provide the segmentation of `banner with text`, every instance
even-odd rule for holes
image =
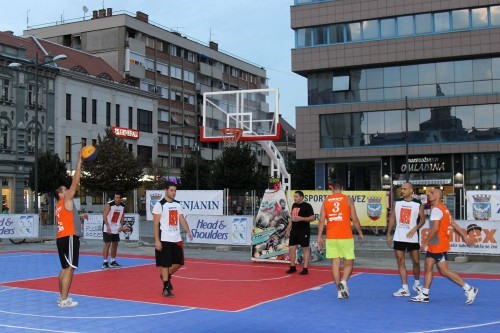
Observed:
[[[190,214],[186,218],[188,224],[193,236],[193,240],[186,239],[188,243],[203,243],[210,244],[233,245],[251,245],[251,238],[253,226],[253,217],[243,215],[217,216],[195,215]]]
[[[500,191],[466,191],[467,205],[467,219],[473,221],[471,220],[484,221],[491,220],[500,221]]]
[[[385,227],[387,222],[387,195],[385,191],[343,191],[343,194],[350,196],[353,199],[357,215],[360,221],[361,226],[365,227],[370,226],[381,226]],[[313,223],[317,224],[318,222],[321,207],[325,198],[333,192],[329,191],[321,191],[317,190],[313,191],[304,190],[304,201],[305,201],[312,205],[316,219]],[[296,190],[291,190],[291,198]]]
[[[460,220],[456,220],[457,223],[466,233],[468,235],[476,240],[476,244],[473,246],[468,246],[463,240],[459,233],[452,228],[449,239],[450,239],[450,252],[473,254],[489,254],[500,255],[500,251],[496,237],[497,230],[500,226],[500,221],[482,221]],[[428,220],[421,229],[422,238],[427,236],[430,232]]]
[[[38,237],[39,231],[39,220],[38,215],[28,214],[0,214],[0,238],[34,238]]]
[[[184,214],[186,216],[190,214],[199,215],[223,215],[223,190],[178,190],[176,193],[175,199],[181,203]],[[148,190],[146,193],[146,208],[147,220],[153,221],[152,210],[155,204],[165,196],[165,190]]]
[[[256,217],[254,229],[252,233],[252,260],[257,261],[270,261],[289,262],[288,238],[285,237],[289,216],[289,208],[284,190],[266,190],[262,199],[260,207]]]
[[[83,239],[97,239],[102,240],[103,216],[101,215],[93,215],[89,214],[88,219],[84,219],[83,232]],[[130,231],[124,232],[119,232],[120,240],[139,240],[139,226],[140,226],[138,214],[125,214],[124,221],[124,228],[125,226],[129,227]]]

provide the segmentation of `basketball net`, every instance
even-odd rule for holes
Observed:
[[[241,128],[221,128],[220,131],[222,134],[225,149],[226,148],[233,148],[237,146],[238,142],[238,141],[242,135],[243,131]]]

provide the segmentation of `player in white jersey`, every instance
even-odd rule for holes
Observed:
[[[105,206],[103,214],[103,239],[104,243],[103,252],[103,261],[102,268],[104,269],[114,267],[120,267],[121,265],[116,262],[116,258],[118,243],[120,240],[119,234],[122,230],[123,226],[125,211],[125,206],[122,200],[122,195],[119,193],[115,193],[114,200],[108,202]],[[111,246],[111,262],[108,264],[108,254]]]
[[[155,204],[152,211],[153,215],[153,224],[155,243],[156,266],[161,268],[161,277],[163,284],[163,296],[170,297],[174,296],[172,292],[173,288],[171,281],[171,277],[184,263],[184,258],[180,228],[181,224],[186,233],[189,238],[193,238],[187,222],[184,217],[180,203],[174,200],[177,189],[177,185],[167,181],[164,198]]]
[[[412,260],[413,266],[413,275],[415,280],[413,289],[418,292],[421,290],[420,279],[420,273],[419,252],[420,248],[418,231],[425,222],[425,216],[422,203],[413,197],[414,189],[411,183],[407,182],[402,185],[401,190],[402,197],[394,202],[389,221],[387,232],[387,241],[390,247],[394,239],[393,249],[395,250],[395,254],[402,283],[402,287],[392,295],[397,296],[410,296],[407,279],[407,272],[405,262],[405,252],[408,251]],[[396,226],[393,239],[392,240],[391,232],[395,224]]]

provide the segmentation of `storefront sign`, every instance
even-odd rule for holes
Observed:
[[[435,155],[433,156],[410,156],[408,160],[408,173],[429,173],[452,172],[451,155]],[[407,169],[406,158],[404,157],[395,157],[395,167],[396,173],[405,174]]]
[[[125,128],[117,127],[118,126],[113,126],[112,129],[113,132],[117,137],[129,139],[133,139],[138,140],[139,138],[139,133],[141,133],[137,130]]]

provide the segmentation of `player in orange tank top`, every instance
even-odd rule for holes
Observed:
[[[79,152],[79,157],[70,188],[68,189],[64,186],[58,187],[55,191],[55,196],[58,200],[55,213],[57,223],[58,227],[56,244],[58,249],[59,257],[62,269],[59,275],[59,288],[60,296],[58,303],[58,307],[73,307],[79,304],[68,297],[74,271],[78,267],[79,249],[79,239],[81,228],[79,224],[79,217],[74,215],[75,210],[73,199],[76,193],[77,188],[80,181],[82,158]],[[86,218],[83,213],[80,217]],[[76,231],[75,223],[78,223]]]
[[[429,224],[431,230],[429,234],[422,239],[421,248],[428,247],[425,260],[425,272],[424,287],[419,295],[411,298],[411,301],[429,303],[429,294],[434,272],[434,266],[436,265],[440,274],[463,288],[466,296],[466,305],[472,304],[479,290],[469,285],[457,274],[449,269],[447,259],[447,252],[450,248],[449,237],[451,225],[461,236],[469,246],[473,246],[475,241],[467,236],[467,235],[452,218],[448,209],[442,202],[443,196],[443,191],[438,188],[433,188],[430,192],[428,197],[432,207]]]
[[[354,252],[354,242],[351,227],[351,220],[358,232],[358,238],[362,243],[364,239],[359,220],[357,216],[353,200],[342,193],[343,187],[341,182],[337,181],[332,186],[333,190],[333,194],[328,196],[324,201],[320,211],[320,216],[318,226],[318,244],[319,248],[323,248],[324,242],[322,238],[323,229],[326,223],[326,257],[332,259],[332,275],[337,287],[339,299],[344,299],[349,297],[347,283],[352,271],[355,257]],[[344,266],[342,280],[340,273],[341,259],[344,259]]]

